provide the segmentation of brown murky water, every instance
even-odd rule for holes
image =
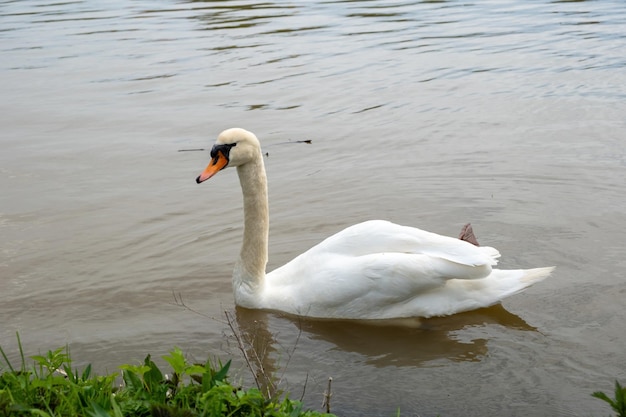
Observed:
[[[238,376],[250,380],[222,312],[234,310],[229,279],[241,236],[241,197],[235,172],[227,172],[198,187],[193,180],[207,162],[207,152],[176,152],[184,148],[208,147],[222,129],[236,125],[256,132],[266,147],[271,209],[270,269],[280,265],[332,233],[361,220],[382,218],[452,236],[470,220],[480,240],[501,250],[503,268],[557,265],[553,277],[491,309],[425,321],[419,329],[388,329],[344,323],[299,322],[273,314],[236,310],[239,326],[268,340],[266,362],[283,378],[280,386],[318,410],[328,376],[333,376],[333,411],[341,415],[395,415],[398,406],[404,415],[487,416],[604,415],[609,410],[589,394],[595,390],[611,390],[614,379],[626,380],[626,266],[625,261],[626,179],[626,9],[622,2],[419,2],[393,1],[255,2],[246,0],[200,2],[0,1],[0,148],[0,344],[16,360],[18,331],[28,354],[68,344],[78,366],[90,361],[101,370],[163,354],[176,345],[198,358],[235,356]],[[202,316],[175,305],[174,293]],[[312,146],[278,143],[312,138]]]

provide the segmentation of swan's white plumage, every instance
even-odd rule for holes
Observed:
[[[225,164],[237,167],[244,196],[244,244],[233,274],[233,286],[236,304],[249,308],[277,310],[296,315],[320,318],[375,320],[411,317],[425,317],[447,315],[491,305],[546,278],[554,268],[539,268],[527,270],[502,270],[492,269],[500,255],[495,248],[474,246],[468,242],[381,220],[368,221],[351,226],[325,240],[276,270],[266,274],[268,232],[269,228],[266,176],[259,141],[251,132],[235,128],[221,133],[212,152],[212,162],[197,181],[201,182],[211,177]]]

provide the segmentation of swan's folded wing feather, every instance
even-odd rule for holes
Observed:
[[[345,317],[375,317],[393,306],[398,308],[414,299],[421,294],[427,294],[445,287],[450,279],[462,280],[483,278],[491,271],[490,266],[474,267],[460,264],[422,254],[395,253],[391,252],[352,257],[346,256],[333,256],[318,264],[314,279],[300,279],[287,285],[280,287],[281,300],[294,300],[297,294],[298,303],[302,306],[307,306],[307,315],[320,316],[331,314],[340,314]],[[278,296],[278,291],[272,295]]]
[[[326,239],[310,250],[319,253],[330,253],[356,256],[373,255],[383,253],[394,253],[422,254],[469,266],[496,265],[500,254],[496,249],[489,247],[478,247],[464,241],[454,238],[440,235],[412,227],[398,225],[384,220],[372,220],[351,226]]]
[[[422,254],[398,253],[388,252],[354,257],[337,257],[331,262],[325,262],[317,276],[328,278],[316,280],[318,284],[322,284],[328,289],[327,296],[329,300],[336,298],[336,303],[345,303],[356,298],[370,301],[374,306],[378,303],[400,302],[405,299],[411,298],[418,294],[446,285],[446,281],[453,279],[464,280],[485,278],[491,271],[491,267],[487,265],[477,267],[460,264]],[[324,271],[326,265],[330,267],[327,275]]]

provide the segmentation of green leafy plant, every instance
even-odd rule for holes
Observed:
[[[599,391],[592,393],[593,397],[600,399],[608,403],[611,407],[617,414],[618,417],[626,417],[626,387],[621,386],[617,380],[615,383],[615,390],[614,394],[615,398],[612,399],[603,392]]]
[[[7,416],[35,415],[42,416],[70,416],[87,415],[92,408],[92,404],[106,404],[115,388],[114,383],[117,373],[103,377],[92,375],[91,366],[87,366],[82,372],[71,369],[71,362],[67,348],[61,348],[53,351],[49,351],[44,355],[36,355],[32,357],[34,365],[27,369],[21,344],[18,335],[18,344],[22,361],[20,368],[16,369],[9,361],[4,351],[0,348],[1,353],[8,371],[0,373],[0,415]]]
[[[148,354],[140,365],[120,365],[122,383],[120,387],[118,373],[102,376],[95,375],[90,364],[81,371],[72,368],[68,347],[49,351],[45,354],[32,356],[33,366],[27,367],[18,335],[18,343],[22,362],[19,368],[14,367],[0,346],[0,352],[5,363],[0,374],[0,415],[5,416],[75,417],[80,416],[103,417],[156,417],[237,416],[308,417],[331,416],[313,411],[304,410],[301,402],[292,400],[266,397],[258,388],[245,389],[228,383],[228,374],[231,362],[214,366],[210,361],[200,364],[190,363],[178,347],[162,358],[173,368],[169,376],[162,372]]]

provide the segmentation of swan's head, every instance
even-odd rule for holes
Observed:
[[[198,184],[210,178],[223,169],[227,167],[236,167],[245,164],[260,157],[260,142],[253,133],[240,128],[232,128],[224,131],[219,135],[210,153],[211,161],[207,167],[195,180]]]

